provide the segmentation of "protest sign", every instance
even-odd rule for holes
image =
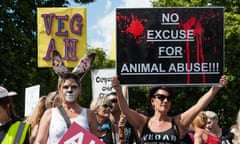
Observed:
[[[92,134],[88,131],[80,126],[80,125],[75,122],[73,122],[71,126],[70,126],[68,130],[64,135],[60,141],[59,144],[105,144],[100,140],[96,137],[96,136]]]
[[[217,84],[220,77],[223,73],[224,66],[223,61],[224,35],[223,18],[224,8],[176,8],[172,7],[170,8],[118,8],[116,11],[116,24],[117,28],[116,32],[117,48],[117,72],[121,84],[134,85],[152,85],[157,84],[179,86],[184,86],[213,85]]]
[[[38,102],[40,93],[40,85],[36,85],[34,86],[33,86],[25,88],[25,111],[24,115],[25,117],[29,116],[32,112],[33,110],[36,106]]]
[[[93,100],[94,99],[100,97],[102,97],[114,91],[115,91],[112,87],[112,77],[117,74],[115,69],[109,69],[105,68],[107,69],[95,69],[91,71],[92,85]]]
[[[38,38],[38,67],[51,67],[51,55],[53,50],[58,50],[66,61],[65,63],[67,67],[74,67],[77,65],[78,59],[82,57],[87,51],[86,31],[87,27],[86,22],[86,8],[37,8],[37,12],[38,34],[37,32]]]

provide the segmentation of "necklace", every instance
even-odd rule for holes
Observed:
[[[73,113],[75,111],[71,106],[70,108],[64,107],[65,110],[71,112],[69,113]]]

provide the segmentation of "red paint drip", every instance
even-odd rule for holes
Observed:
[[[196,43],[196,60],[198,63],[200,62],[204,63],[205,59],[204,60],[204,55],[203,51],[202,42],[203,33],[204,33],[201,23],[197,21],[196,17],[191,17],[187,22],[182,24],[182,26],[184,30],[188,30],[192,29],[194,30],[194,34]],[[187,36],[186,41],[186,56],[188,67],[189,70],[190,68],[190,50],[188,38]],[[189,84],[190,82],[190,72],[188,72],[187,77],[187,82],[185,83]],[[202,75],[202,82],[205,83],[206,83],[206,77],[204,73]]]

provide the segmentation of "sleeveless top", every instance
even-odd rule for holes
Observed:
[[[98,138],[107,144],[114,144],[114,141],[112,135],[113,137],[112,132],[111,130],[107,130],[106,135],[100,137]]]
[[[230,132],[230,129],[227,129],[223,128],[222,130],[222,134],[220,138],[221,140],[221,144],[232,144],[232,139],[234,138],[234,134]]]
[[[175,127],[177,128],[173,119],[172,120],[172,127],[169,129],[165,131],[161,132],[153,132],[149,129],[148,125],[149,119],[148,120],[143,128],[141,135],[141,144],[176,144],[180,143],[178,132],[178,130],[175,130],[174,126]]]
[[[220,144],[221,142],[219,137],[208,134],[207,135],[207,139],[206,144]]]
[[[67,125],[64,119],[59,111],[57,107],[51,109],[52,113],[49,129],[49,134],[47,143],[50,144],[56,144],[60,141],[63,136],[67,131],[68,130]],[[82,108],[82,110],[80,114],[76,117],[74,118],[70,118],[71,123],[75,122],[85,129],[89,130],[88,120],[87,115],[87,110],[86,108]]]

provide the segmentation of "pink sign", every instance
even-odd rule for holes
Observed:
[[[74,122],[69,128],[67,132],[64,135],[60,141],[59,144],[103,144],[105,143],[100,140],[94,135],[90,133],[90,132],[83,128],[81,126]]]

